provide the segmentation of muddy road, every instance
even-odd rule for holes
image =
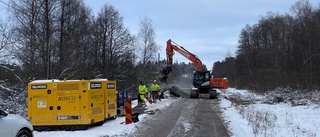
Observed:
[[[195,99],[187,98],[180,98],[173,103],[170,107],[162,111],[155,112],[157,113],[151,116],[155,117],[142,122],[142,126],[138,128],[135,132],[128,136],[132,137],[145,137],[149,136],[156,137],[228,137],[230,136],[225,126],[221,117],[221,112],[219,106],[219,99],[215,99],[199,98]]]

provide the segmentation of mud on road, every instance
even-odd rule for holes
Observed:
[[[148,136],[157,137],[228,137],[230,136],[227,130],[221,117],[221,113],[219,105],[219,99],[213,99],[199,98],[195,99],[185,98],[180,98],[173,103],[170,107],[162,111],[159,111],[154,115],[151,116],[155,117],[142,122],[142,126],[137,128],[137,130],[129,136],[132,137],[144,137]]]

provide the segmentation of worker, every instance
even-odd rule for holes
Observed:
[[[152,92],[151,91],[153,103],[157,103],[156,102],[159,98],[158,92],[160,92],[160,86],[158,85],[156,80],[154,80],[153,83],[152,83],[150,88]]]
[[[141,100],[141,103],[144,103],[140,106],[144,106],[147,107],[147,106],[146,102],[144,98],[145,98],[146,93],[148,93],[148,89],[147,89],[145,84],[144,84],[141,80],[138,88],[139,92],[139,96]]]

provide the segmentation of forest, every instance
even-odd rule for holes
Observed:
[[[235,57],[227,57],[224,61],[215,63],[213,70],[218,71],[227,70],[227,76],[231,86],[244,89],[249,89],[253,91],[263,93],[280,87],[285,88],[313,90],[318,90],[320,87],[320,53],[320,7],[314,7],[306,0],[301,0],[292,5],[290,14],[282,14],[269,12],[264,16],[262,16],[256,24],[251,25],[247,24],[240,32],[238,42],[237,49]]]

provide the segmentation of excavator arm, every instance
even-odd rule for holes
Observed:
[[[168,75],[172,70],[173,63],[173,59],[174,51],[178,52],[179,53],[188,59],[195,64],[196,64],[197,68],[199,71],[203,70],[203,66],[201,61],[198,57],[187,50],[181,46],[180,46],[172,41],[173,40],[169,39],[166,44],[167,44],[166,50],[167,66],[160,71],[160,72],[163,76],[162,75],[161,81],[163,81],[165,82],[168,76]]]

